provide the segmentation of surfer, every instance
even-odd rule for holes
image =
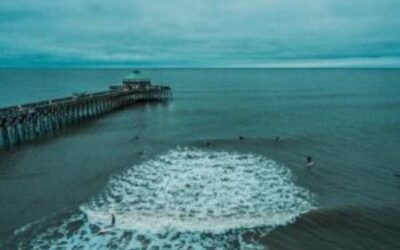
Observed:
[[[98,233],[100,235],[104,235],[110,232],[115,225],[115,215],[113,214],[111,214],[111,223],[110,225],[105,227],[105,228],[100,229]]]
[[[275,143],[279,143],[280,141],[280,136],[276,136],[275,139]]]
[[[114,227],[115,223],[115,217],[113,213],[111,216],[111,226],[109,227]]]
[[[308,169],[311,169],[315,164],[311,156],[307,156],[306,158],[307,164],[306,165]]]

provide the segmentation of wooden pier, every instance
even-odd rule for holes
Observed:
[[[140,71],[134,71],[133,74],[124,79],[121,85],[110,86],[110,90],[89,94],[83,93],[63,98],[56,99],[2,108],[0,108],[0,148],[9,149],[16,145],[20,145],[24,143],[32,141],[45,135],[53,135],[70,126],[87,120],[96,118],[107,113],[120,109],[127,106],[142,102],[156,102],[167,101],[172,98],[171,88],[167,86],[162,86],[152,85],[150,80],[138,77]]]

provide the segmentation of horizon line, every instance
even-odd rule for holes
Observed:
[[[161,69],[198,69],[400,69],[400,65],[398,66],[349,66],[156,66],[152,67],[146,66],[109,66],[111,65],[103,66],[98,65],[94,66],[55,66],[41,65],[39,66],[9,66],[11,67],[4,66],[0,66],[0,70],[17,69],[73,69],[136,69],[144,70]]]

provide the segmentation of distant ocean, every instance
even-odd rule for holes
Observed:
[[[390,69],[153,69],[143,71],[152,76],[153,82],[170,85],[175,99],[168,103],[134,106],[72,128],[54,137],[0,153],[0,249],[288,249],[306,250],[337,249],[400,249],[400,70]],[[0,107],[65,96],[77,92],[102,91],[129,73],[130,69],[1,69],[0,74]],[[316,164],[310,171],[306,167],[306,158],[310,154]],[[110,226],[112,213],[115,217],[115,226],[105,231]]]

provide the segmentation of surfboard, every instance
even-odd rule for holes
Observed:
[[[101,234],[105,234],[111,231],[113,229],[111,228],[104,228],[102,229],[97,233]]]
[[[307,168],[310,168],[315,166],[315,164],[312,160],[311,162],[309,162],[306,164]]]

